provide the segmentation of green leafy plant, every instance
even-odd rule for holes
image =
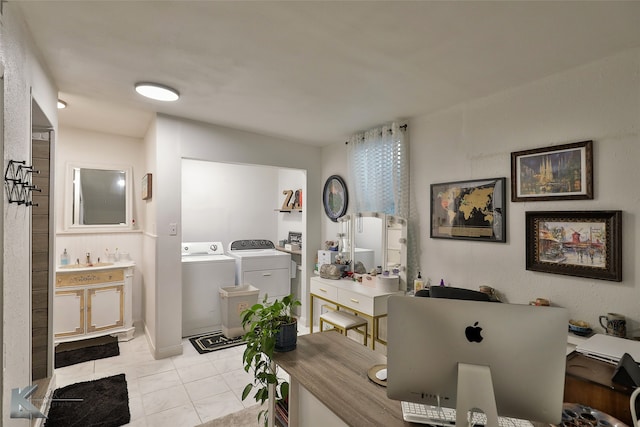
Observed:
[[[270,385],[274,386],[276,403],[288,398],[289,382],[277,376],[277,369],[272,362],[274,352],[278,350],[276,346],[281,328],[286,325],[293,325],[297,330],[297,320],[293,315],[293,309],[302,304],[291,295],[288,295],[281,300],[277,299],[269,303],[266,296],[262,302],[254,305],[241,313],[242,324],[246,332],[244,338],[247,345],[243,355],[244,370],[253,374],[253,381],[245,386],[242,395],[242,400],[249,396],[251,392],[255,389],[254,399],[262,405],[268,398]],[[268,413],[267,409],[259,413],[259,418],[263,416],[266,425]]]

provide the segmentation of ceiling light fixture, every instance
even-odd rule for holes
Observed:
[[[57,108],[60,109],[65,109],[67,107],[67,103],[65,101],[58,99],[57,102]]]
[[[175,101],[179,99],[179,92],[173,88],[163,85],[155,83],[149,82],[140,82],[135,84],[135,88],[136,92],[148,98],[161,101]]]

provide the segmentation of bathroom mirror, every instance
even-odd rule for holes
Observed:
[[[131,195],[132,191],[131,168],[124,166],[109,167],[90,165],[69,164],[67,168],[65,203],[65,229],[70,230],[98,229],[112,230],[131,229]]]

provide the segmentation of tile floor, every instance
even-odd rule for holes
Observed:
[[[142,427],[156,427],[195,426],[254,405],[255,401],[249,396],[243,403],[241,399],[242,391],[251,380],[251,376],[243,370],[242,353],[245,347],[239,346],[200,355],[187,339],[183,339],[183,354],[170,358],[155,360],[149,350],[146,337],[139,332],[131,341],[119,343],[120,351],[119,356],[82,363],[54,370],[57,388],[78,382],[124,373],[127,379],[131,417],[129,426]],[[299,330],[300,334],[308,332]]]

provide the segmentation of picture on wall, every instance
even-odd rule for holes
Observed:
[[[431,223],[430,238],[436,238],[471,240],[493,242],[506,242],[506,178],[497,178],[431,184]]]
[[[621,227],[622,211],[562,211],[558,212],[526,212],[526,270],[615,281],[622,281],[622,256]]]
[[[512,185],[511,198],[512,202],[533,201],[593,199],[593,141],[587,141],[574,143],[511,153],[511,171]]]

